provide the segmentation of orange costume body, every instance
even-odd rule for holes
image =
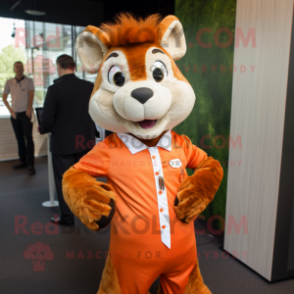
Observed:
[[[107,181],[113,188],[117,196],[116,210],[111,225],[110,255],[120,283],[122,293],[139,293],[146,294],[154,281],[159,275],[161,279],[161,285],[165,293],[183,293],[196,262],[196,246],[193,221],[186,225],[177,218],[173,207],[179,186],[183,179],[182,171],[186,174],[186,167],[194,169],[206,156],[205,152],[193,145],[186,146],[184,138],[173,132],[168,132],[158,143],[157,147],[149,149],[157,149],[160,157],[151,154],[146,146],[135,138],[125,134],[120,134],[123,141],[114,133],[96,146],[73,167],[82,170],[95,177],[107,177]],[[156,183],[163,172],[165,186],[163,191]],[[161,231],[167,230],[167,245],[161,241]],[[168,205],[160,205],[160,197],[167,197]],[[160,214],[164,214],[167,208],[169,213],[160,222]]]
[[[103,24],[100,28],[89,26],[77,38],[76,49],[85,70],[91,73],[98,73],[89,104],[89,113],[96,124],[115,133],[98,144],[63,175],[63,192],[65,201],[74,214],[91,230],[99,231],[111,223],[111,235],[109,251],[97,294],[147,294],[153,282],[160,276],[160,294],[211,294],[201,275],[198,262],[193,222],[214,198],[223,177],[223,171],[219,163],[193,144],[186,136],[177,134],[171,130],[187,118],[193,108],[196,98],[193,88],[177,68],[175,61],[183,57],[186,51],[186,43],[182,25],[175,16],[167,16],[162,20],[157,14],[138,20],[127,14],[121,14],[113,24]],[[107,183],[97,181],[95,177],[107,177]],[[187,176],[186,167],[194,170],[193,175]]]

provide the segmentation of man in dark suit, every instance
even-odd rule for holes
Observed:
[[[40,134],[52,132],[50,150],[52,154],[52,159],[55,182],[59,203],[61,213],[59,218],[52,217],[50,220],[58,224],[69,225],[74,225],[74,216],[64,200],[62,190],[62,179],[64,172],[68,169],[93,148],[95,141],[95,125],[88,112],[89,99],[93,89],[93,83],[77,78],[74,73],[75,65],[73,58],[67,55],[62,55],[57,58],[57,69],[59,78],[54,80],[54,84],[49,87],[47,92],[41,117]]]

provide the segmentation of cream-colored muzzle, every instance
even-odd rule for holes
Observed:
[[[148,120],[159,119],[165,115],[169,109],[171,105],[172,100],[172,96],[169,90],[165,87],[155,82],[146,80],[148,81],[131,82],[126,83],[123,87],[116,92],[113,97],[113,103],[114,107],[118,114],[127,120],[131,121],[136,122],[148,119]],[[136,98],[134,94],[134,90],[144,88],[150,89],[150,91],[153,95],[145,101]]]

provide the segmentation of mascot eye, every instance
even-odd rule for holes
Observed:
[[[117,66],[115,65],[111,67],[108,74],[108,79],[110,83],[121,87],[125,82],[125,77],[121,69]]]
[[[159,82],[163,80],[167,75],[168,74],[166,66],[161,61],[157,61],[152,65],[151,69],[153,77],[156,82]]]

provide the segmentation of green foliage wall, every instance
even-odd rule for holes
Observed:
[[[230,118],[232,85],[232,69],[233,63],[234,43],[232,39],[235,33],[236,0],[176,0],[176,8],[175,13],[183,25],[187,44],[187,52],[185,56],[177,62],[178,67],[192,85],[196,94],[196,103],[189,117],[181,124],[174,129],[180,134],[186,134],[192,141],[192,142],[205,151],[211,156],[220,161],[224,171],[224,178],[220,188],[214,200],[203,213],[206,218],[213,215],[218,215],[225,217],[226,194],[228,162]],[[204,32],[201,36],[201,40],[199,40],[200,30],[204,28],[208,28],[212,31]],[[226,28],[226,32],[221,32],[217,37],[215,32],[220,32],[219,28]],[[211,48],[202,43],[204,43],[211,43]],[[195,38],[198,32],[198,39]]]

